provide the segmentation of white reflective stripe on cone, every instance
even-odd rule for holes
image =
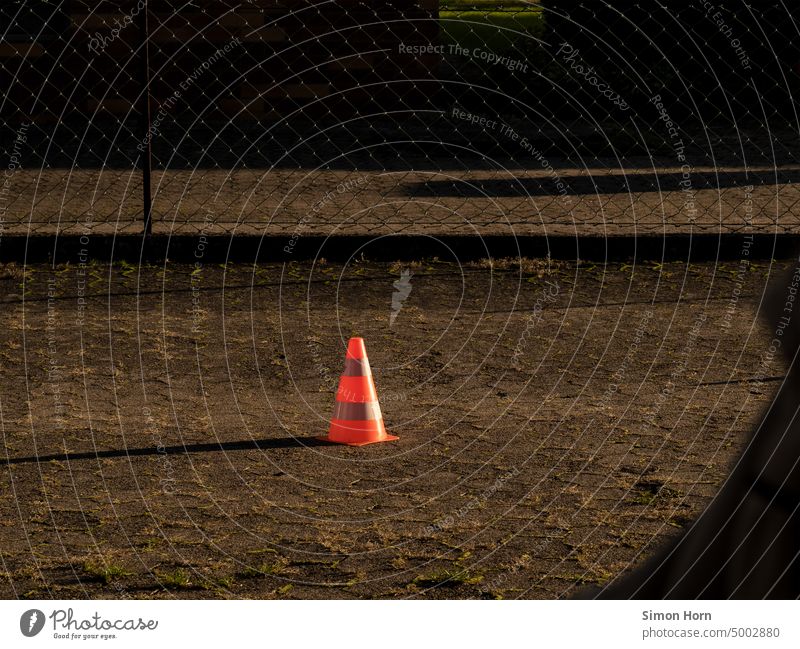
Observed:
[[[347,358],[345,361],[345,366],[343,376],[371,376],[371,371],[368,359],[364,358],[363,359]]]
[[[378,420],[382,418],[379,402],[375,401],[369,402],[354,403],[346,402],[337,402],[334,413],[333,418],[341,420]]]

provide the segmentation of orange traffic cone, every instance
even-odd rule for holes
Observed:
[[[386,433],[367,355],[363,339],[359,337],[350,338],[346,355],[344,372],[341,376],[336,397],[336,405],[328,436],[320,439],[331,442],[357,446],[400,439]]]

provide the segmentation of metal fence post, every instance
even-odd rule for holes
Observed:
[[[143,7],[138,16],[140,35],[142,40],[141,61],[142,68],[141,72],[143,86],[140,101],[140,115],[144,137],[144,150],[142,154],[143,191],[143,234],[148,237],[152,232],[152,205],[151,182],[152,157],[151,136],[150,75],[149,46],[149,9],[147,0],[143,0]]]

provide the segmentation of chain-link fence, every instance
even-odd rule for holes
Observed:
[[[3,3],[0,48],[4,174],[0,207],[0,226],[5,235],[142,233],[151,214],[154,234],[285,234],[290,242],[304,234],[656,234],[676,232],[799,232],[796,93],[799,67],[797,17],[782,3],[710,2],[500,2],[485,0],[282,1],[278,0],[177,2],[19,0]]]

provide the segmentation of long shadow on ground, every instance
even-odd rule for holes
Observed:
[[[31,463],[40,463],[52,461],[72,461],[96,459],[161,455],[173,455],[220,451],[260,450],[322,446],[327,446],[332,444],[312,437],[301,438],[293,437],[282,437],[273,439],[240,441],[169,446],[165,447],[150,447],[127,449],[121,449],[91,452],[56,454],[15,458],[10,458],[0,461],[0,465],[9,465]]]

